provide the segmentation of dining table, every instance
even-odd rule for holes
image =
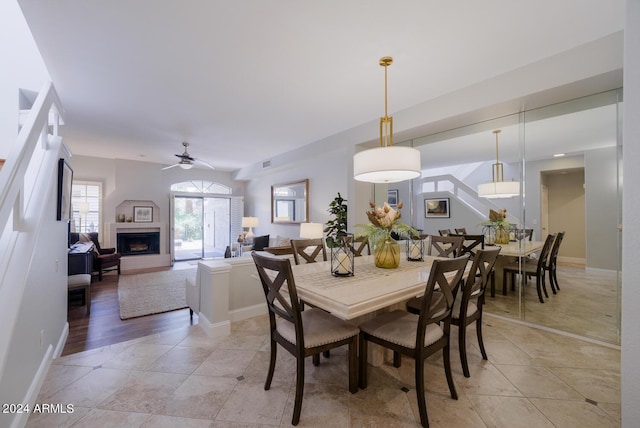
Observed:
[[[368,255],[354,258],[354,276],[334,276],[331,272],[329,261],[297,265],[292,266],[298,297],[306,303],[323,309],[344,320],[353,320],[399,303],[405,302],[409,299],[423,293],[427,282],[433,262],[437,257],[427,256],[421,261],[409,261],[403,256],[397,269],[385,269],[376,267],[374,263],[374,256]]]
[[[339,318],[358,324],[380,313],[396,309],[404,309],[408,300],[424,293],[433,262],[442,257],[426,256],[420,261],[408,261],[404,252],[396,269],[387,269],[375,267],[373,255],[354,257],[354,276],[334,276],[331,272],[330,261],[326,261],[291,266],[299,299],[310,305],[327,311]],[[370,346],[368,362],[377,367],[381,366],[385,358],[384,350],[376,346]]]
[[[502,267],[506,264],[511,263],[515,260],[522,260],[526,257],[534,253],[541,251],[544,245],[544,241],[535,241],[522,240],[518,241],[511,241],[507,244],[494,244],[497,246],[501,247],[501,251],[494,267],[494,278],[491,282],[491,287],[490,291],[491,297],[495,297],[496,282],[499,287],[502,287],[503,275]],[[506,291],[503,286],[503,294],[506,295]]]

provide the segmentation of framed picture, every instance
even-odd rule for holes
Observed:
[[[134,206],[134,222],[153,222],[153,207],[149,206]]]
[[[71,206],[72,191],[73,171],[65,159],[60,158],[58,162],[58,179],[57,186],[58,184],[57,213],[57,220],[62,221],[69,221],[72,215]]]
[[[388,204],[393,207],[396,207],[398,203],[398,191],[399,190],[396,189],[392,190],[388,190]]]
[[[449,198],[442,198],[440,199],[424,199],[425,207],[425,218],[450,218],[450,213]]]

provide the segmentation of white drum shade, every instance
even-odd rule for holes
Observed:
[[[354,179],[361,181],[375,183],[391,183],[403,181],[419,177],[421,174],[420,152],[416,149],[411,147],[397,146],[385,146],[366,150],[359,152],[354,155]]]
[[[520,183],[517,181],[501,181],[499,182],[494,182],[486,183],[478,185],[478,196],[488,198],[508,198],[520,195]]]

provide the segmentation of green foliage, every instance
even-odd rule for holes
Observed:
[[[391,237],[391,233],[394,232],[402,239],[407,239],[411,236],[417,237],[421,236],[417,230],[410,226],[400,222],[396,222],[391,228],[383,228],[370,224],[357,224],[356,227],[363,229],[355,233],[356,238],[363,237],[368,237],[370,245],[373,247],[379,242],[383,241]]]
[[[330,203],[328,211],[333,217],[326,224],[324,231],[326,235],[326,243],[329,248],[335,248],[340,246],[340,241],[342,237],[347,235],[347,200],[343,198],[338,191],[338,196]]]

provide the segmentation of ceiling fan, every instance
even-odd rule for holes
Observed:
[[[200,159],[193,158],[188,152],[189,143],[185,141],[181,143],[184,147],[184,153],[180,154],[175,154],[176,157],[180,158],[179,162],[175,164],[162,168],[164,170],[172,168],[178,166],[184,169],[188,169],[192,168],[195,162],[200,163],[207,166],[212,169],[216,169],[212,165],[205,161]]]

